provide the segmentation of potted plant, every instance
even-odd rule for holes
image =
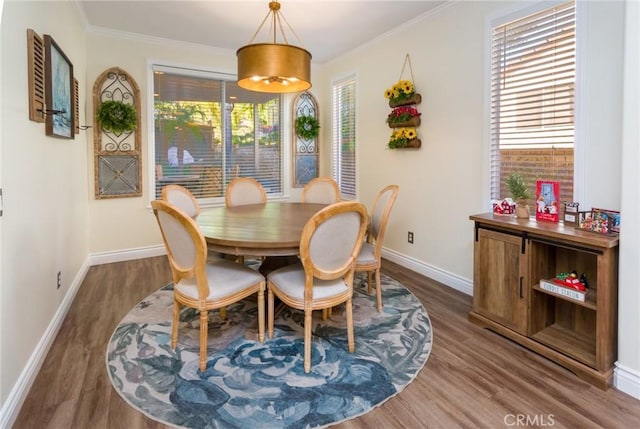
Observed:
[[[389,106],[393,108],[399,106],[415,104],[419,104],[421,101],[421,96],[415,92],[415,88],[412,82],[408,80],[401,80],[392,86],[392,87],[385,90],[385,96],[389,101]]]
[[[421,114],[416,108],[409,106],[401,106],[393,109],[391,113],[387,116],[387,122],[390,128],[404,127],[416,127],[420,125],[420,118]]]
[[[295,127],[296,135],[302,139],[307,141],[313,139],[317,137],[319,133],[319,122],[316,117],[307,115],[303,115],[297,117],[295,121]]]
[[[105,131],[119,135],[125,132],[130,132],[136,128],[137,122],[137,116],[136,111],[133,105],[113,100],[108,100],[101,103],[97,112],[97,119],[101,127]]]
[[[506,185],[513,199],[516,203],[516,217],[519,218],[528,219],[530,215],[530,209],[527,203],[531,197],[531,193],[522,175],[516,172],[512,172],[506,179]]]
[[[395,128],[393,130],[388,143],[388,147],[391,149],[404,148],[419,148],[421,145],[421,141],[417,137],[417,132],[415,128]]]

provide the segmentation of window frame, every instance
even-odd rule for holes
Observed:
[[[493,28],[558,5],[564,4],[568,0],[553,0],[523,6],[519,4],[508,7],[486,17],[484,29],[484,113],[483,118],[484,130],[483,134],[482,181],[483,209],[487,211],[492,211],[491,194],[491,153],[492,149],[491,132],[491,120],[492,36]],[[575,52],[576,60],[574,103],[574,163],[573,195],[571,199],[575,201],[583,201],[585,196],[586,170],[586,157],[587,149],[584,143],[585,126],[582,113],[584,109],[583,84],[583,66],[585,59],[587,38],[586,29],[588,2],[575,1],[576,41]],[[563,200],[568,201],[570,197],[562,196]]]

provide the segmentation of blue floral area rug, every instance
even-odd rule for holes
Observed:
[[[217,311],[209,313],[208,365],[203,373],[199,371],[199,316],[194,310],[182,308],[177,348],[172,351],[170,344],[173,293],[171,283],[150,295],[129,312],[112,334],[106,355],[107,369],[113,386],[126,402],[152,419],[174,427],[201,428],[310,428],[325,427],[366,413],[403,390],[417,375],[427,361],[432,346],[432,328],[426,310],[414,295],[395,280],[383,275],[383,313],[376,312],[375,294],[368,296],[363,275],[358,275],[355,282],[353,308],[355,331],[355,353],[348,353],[344,305],[334,308],[332,316],[323,322],[320,311],[314,313],[311,373],[305,374],[303,368],[304,333],[302,312],[285,307],[276,317],[274,338],[257,341],[257,301],[249,299],[227,308],[227,318],[222,320]]]

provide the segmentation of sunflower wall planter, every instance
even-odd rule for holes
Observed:
[[[416,92],[413,82],[413,74],[411,69],[411,80],[402,80],[402,76],[407,62],[411,66],[409,55],[407,53],[401,74],[400,80],[390,88],[385,91],[385,96],[392,110],[388,115],[386,121],[392,132],[387,145],[389,149],[417,148],[421,148],[421,142],[418,136],[417,127],[421,126],[421,114],[415,106],[421,103],[422,99],[421,95]]]

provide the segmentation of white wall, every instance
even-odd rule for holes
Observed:
[[[395,182],[401,187],[384,242],[391,254],[409,265],[443,277],[446,283],[472,284],[472,223],[467,219],[470,214],[488,211],[489,194],[486,182],[488,178],[487,147],[482,141],[487,132],[485,101],[485,25],[491,18],[531,5],[525,2],[456,2],[326,64],[323,68],[323,83],[353,72],[358,76],[358,117],[357,126],[359,199],[369,203],[384,185]],[[579,181],[581,202],[585,207],[598,206],[619,209],[621,204],[622,93],[624,2],[588,2],[578,4],[582,20],[580,55],[578,118],[579,163],[583,173]],[[384,122],[389,110],[383,91],[397,81],[406,53],[411,55],[414,83],[423,100],[418,107],[423,114],[418,136],[422,139],[422,149],[392,151],[385,149],[390,130]],[[632,227],[629,236],[622,232],[621,275],[628,282],[620,282],[619,336],[620,354],[637,386],[640,381],[638,318],[638,230]],[[628,205],[634,205],[629,215],[623,212],[623,219],[636,219],[638,209],[637,88],[627,100],[630,105],[625,149],[635,156],[625,160],[625,181],[630,195]],[[637,40],[634,51],[626,54],[633,65],[627,67],[628,83],[637,85]],[[326,102],[321,106],[323,117],[330,117],[330,106]],[[329,142],[331,129],[323,127],[323,142]],[[409,230],[414,232],[415,244],[408,244],[406,237]],[[328,157],[330,151],[326,144],[322,152]],[[632,37],[637,39],[637,25]]]
[[[621,213],[624,224],[620,240],[619,313],[618,325],[619,337],[618,358],[615,381],[616,386],[640,399],[640,313],[638,309],[640,305],[640,290],[638,286],[640,277],[640,225],[637,221],[640,217],[640,146],[640,86],[639,82],[640,70],[640,3],[636,1],[626,1],[624,82],[622,144],[622,196]]]
[[[89,171],[89,191],[90,249],[92,253],[159,245],[161,241],[156,222],[149,207],[150,195],[148,165],[154,165],[149,163],[148,141],[149,137],[147,130],[153,130],[153,124],[148,126],[148,101],[154,99],[149,95],[153,82],[148,82],[148,61],[158,61],[187,66],[209,68],[220,72],[235,73],[235,52],[208,48],[196,45],[190,46],[180,45],[162,40],[114,37],[112,33],[106,31],[90,30],[87,35],[87,78],[85,84],[87,91],[91,91],[98,76],[109,68],[117,66],[128,72],[136,81],[141,91],[143,191],[143,196],[135,198],[95,199],[94,192],[93,156],[91,152],[86,160]],[[89,99],[86,106],[87,117],[93,117],[93,100]]]
[[[4,198],[1,252],[2,259],[1,296],[1,336],[0,400],[4,403],[55,315],[88,254],[87,173],[86,169],[87,147],[86,132],[81,132],[73,141],[46,137],[44,124],[28,121],[27,47],[27,29],[32,27],[39,35],[50,34],[73,63],[74,73],[83,87],[85,80],[85,49],[83,25],[72,2],[8,2],[4,3],[1,30],[2,79],[0,84],[2,97],[1,137],[2,147],[1,169]],[[56,289],[57,271],[62,271],[62,288]],[[86,94],[81,90],[80,103],[84,103]],[[81,113],[81,124],[86,121]]]
[[[125,70],[135,79],[141,91],[142,109],[143,196],[135,198],[94,199],[93,158],[91,153],[86,161],[89,170],[90,252],[97,253],[160,245],[161,241],[156,222],[150,209],[149,202],[153,197],[153,190],[149,187],[150,173],[148,166],[154,164],[149,153],[149,148],[153,141],[147,130],[153,128],[153,116],[148,103],[154,99],[150,95],[153,83],[148,72],[148,65],[154,63],[236,74],[236,56],[235,51],[212,48],[199,45],[189,45],[174,43],[169,41],[130,35],[125,38],[120,34],[101,29],[91,29],[87,35],[87,68],[86,91],[91,91],[97,77],[107,69],[116,66]],[[289,129],[290,115],[289,111],[292,95],[286,95],[283,104],[283,129]],[[288,160],[290,142],[286,134],[283,141],[284,170],[288,175],[291,164]],[[292,198],[299,198],[299,190],[288,190],[290,182],[285,176],[285,195],[292,191]],[[87,99],[86,112],[88,119],[93,117],[92,99]]]

